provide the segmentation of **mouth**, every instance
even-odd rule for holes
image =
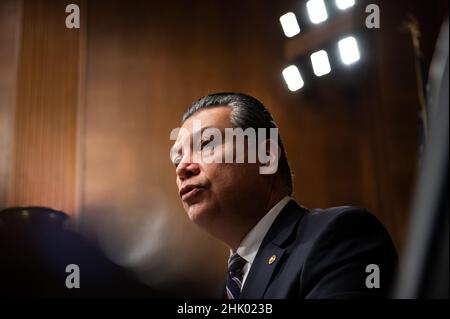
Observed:
[[[179,195],[183,201],[186,201],[194,197],[198,194],[203,191],[203,187],[202,187],[198,185],[187,185],[183,187],[182,187],[179,192]]]

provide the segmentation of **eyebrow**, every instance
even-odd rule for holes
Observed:
[[[202,127],[202,129],[200,131],[201,134],[203,134],[203,132],[207,129],[213,128],[218,129],[223,135],[224,131],[224,130],[217,127],[211,126],[204,126],[206,127]],[[175,147],[178,146],[177,142],[175,142],[173,146],[170,149],[170,154],[172,154],[174,150]],[[191,139],[192,135],[191,133],[189,139]],[[182,150],[182,147],[180,147],[180,150]],[[178,153],[179,155],[179,152]]]
[[[205,132],[204,131],[204,130],[212,128],[217,129],[219,129],[222,133],[222,130],[216,127],[212,126],[206,126],[201,129],[201,133]]]

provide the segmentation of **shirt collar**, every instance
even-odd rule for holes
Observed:
[[[292,198],[290,196],[286,196],[277,203],[277,204],[272,207],[268,213],[259,220],[259,221],[250,231],[244,238],[241,243],[236,252],[249,263],[252,264],[254,259],[263,240],[266,234],[278,215],[287,204]],[[230,255],[234,252],[230,251]]]

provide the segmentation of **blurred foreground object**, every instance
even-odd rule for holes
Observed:
[[[123,269],[114,264],[104,257],[102,253],[77,234],[65,228],[64,224],[68,218],[65,213],[44,207],[13,207],[0,211],[0,296],[8,298],[65,298],[154,297],[154,292],[148,288],[138,283]],[[66,285],[66,278],[73,272],[66,272],[67,265],[75,265],[79,267],[80,287],[69,289]]]
[[[411,224],[406,249],[401,263],[402,267],[400,272],[394,297],[399,298],[449,298],[449,221],[448,192],[448,166],[449,132],[449,51],[448,43],[449,39],[449,30],[448,19],[442,26],[431,65],[429,78],[430,88],[430,111],[429,140],[426,146],[422,165],[419,175],[414,198]]]

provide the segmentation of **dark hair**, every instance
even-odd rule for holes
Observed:
[[[266,128],[268,129],[277,127],[269,111],[260,101],[253,97],[242,93],[229,93],[225,92],[212,94],[205,96],[194,102],[189,108],[182,118],[182,123],[200,110],[222,106],[227,106],[232,109],[230,122],[236,127],[244,129],[251,128],[257,129],[260,128]],[[281,155],[278,167],[278,173],[282,178],[290,195],[292,195],[293,189],[293,183],[292,174],[282,140],[280,135],[278,135],[278,144],[281,150]]]

